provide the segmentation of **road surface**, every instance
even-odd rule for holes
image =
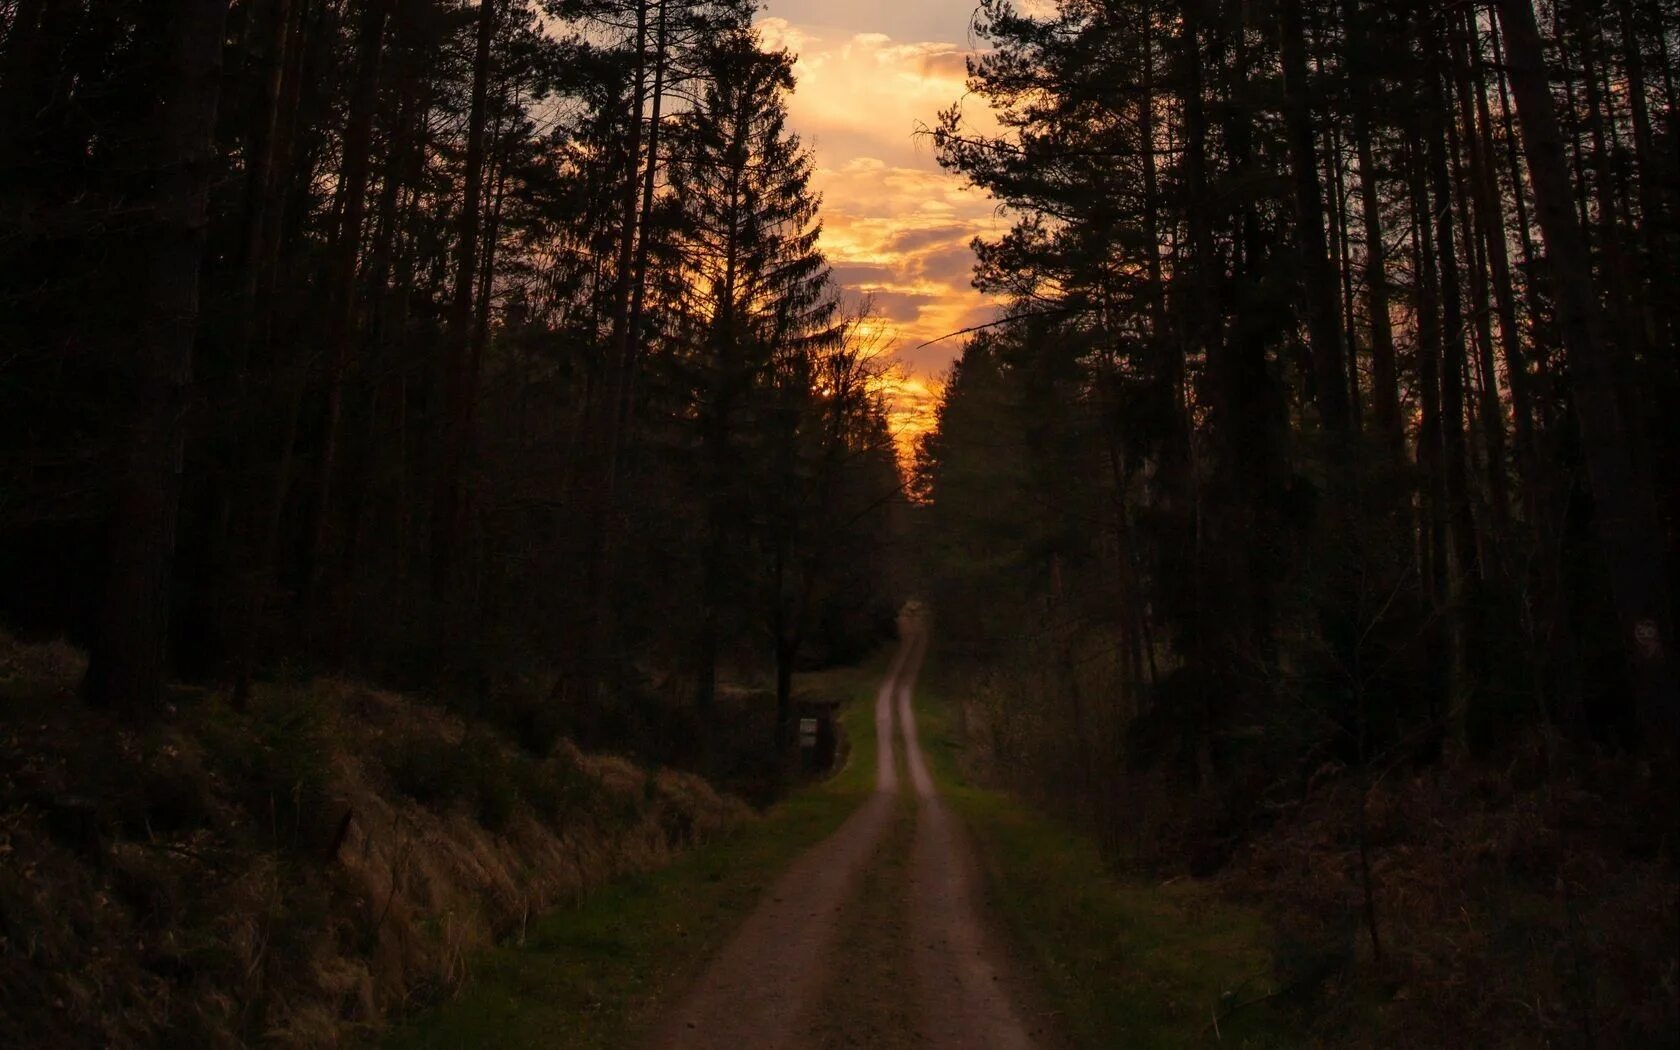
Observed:
[[[987,918],[974,850],[959,819],[939,796],[918,740],[911,694],[926,650],[925,620],[913,606],[900,619],[902,641],[876,697],[877,790],[838,831],[806,852],[785,872],[651,1038],[653,1050],[762,1050],[843,1047],[917,1047],[1016,1050],[1048,1043],[1041,1026],[1022,1010],[1007,961]],[[908,778],[899,777],[894,737],[901,743]]]

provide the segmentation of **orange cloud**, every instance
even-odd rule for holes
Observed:
[[[995,317],[995,305],[970,286],[974,258],[968,243],[977,235],[997,236],[1006,225],[990,200],[939,168],[928,141],[916,134],[964,94],[968,49],[950,43],[897,41],[881,33],[845,33],[766,17],[758,25],[768,45],[796,51],[798,87],[790,103],[790,123],[813,149],[817,165],[812,182],[823,198],[823,247],[849,300],[871,299],[899,365],[886,388],[903,448],[930,425],[942,375],[960,350],[961,339],[948,339],[923,348],[923,344]]]

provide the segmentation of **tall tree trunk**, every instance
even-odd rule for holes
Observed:
[[[1443,344],[1439,258],[1428,241],[1432,214],[1422,129],[1417,116],[1407,116],[1408,167],[1412,213],[1412,240],[1413,270],[1418,276],[1416,289],[1417,323],[1416,369],[1420,416],[1417,457],[1422,477],[1420,489],[1420,561],[1425,593],[1436,610],[1444,610],[1450,600],[1447,543],[1448,499],[1445,470],[1441,394]],[[1425,644],[1431,679],[1428,695],[1431,716],[1440,715],[1439,704],[1450,687],[1445,636],[1439,621],[1426,625]]]
[[[286,84],[288,67],[301,46],[304,5],[296,0],[269,0],[266,35],[271,49],[262,79],[262,98],[258,108],[258,120],[249,138],[244,194],[239,271],[237,326],[232,354],[237,393],[242,395],[247,381],[250,353],[259,329],[261,275],[267,260],[264,237],[273,194],[276,169],[290,143],[284,132],[282,106],[287,97]],[[238,410],[244,411],[241,397]]]
[[[627,327],[627,340],[622,393],[617,412],[616,430],[621,432],[630,426],[637,366],[640,350],[641,323],[645,307],[651,239],[651,230],[663,119],[663,106],[669,62],[668,45],[668,0],[660,0],[657,21],[651,111],[647,135],[648,141],[639,217],[635,228],[636,250],[632,276],[633,284]]]
[[[236,676],[244,622],[241,615],[258,574],[257,552],[234,541],[236,520],[247,527],[259,500],[256,487],[244,482],[256,460],[253,436],[253,407],[250,403],[251,353],[268,305],[259,298],[270,257],[264,239],[276,189],[275,170],[283,137],[280,133],[287,71],[292,53],[300,46],[301,5],[289,0],[268,0],[261,35],[267,42],[255,119],[245,140],[246,160],[239,223],[233,336],[227,351],[232,388],[229,401],[216,423],[225,478],[217,493],[208,547],[217,574],[210,606],[217,617],[227,658]]]
[[[1634,153],[1638,176],[1641,230],[1646,258],[1643,316],[1646,342],[1653,347],[1669,346],[1674,304],[1663,290],[1667,288],[1671,262],[1663,248],[1668,221],[1662,201],[1659,167],[1650,111],[1643,42],[1640,37],[1631,0],[1619,0],[1618,9],[1634,138]]]
[[[607,360],[601,435],[605,442],[600,465],[604,470],[603,513],[607,513],[616,479],[617,461],[620,450],[620,409],[628,388],[628,372],[634,335],[630,327],[635,296],[635,261],[639,227],[644,135],[643,125],[649,87],[647,80],[647,51],[649,0],[636,0],[635,52],[625,146],[627,166],[622,185],[611,332]]]
[[[1493,248],[1488,231],[1493,222],[1487,213],[1497,205],[1494,195],[1487,193],[1483,176],[1487,168],[1474,105],[1466,27],[1463,17],[1451,16],[1447,25],[1458,108],[1456,132],[1462,147],[1456,150],[1454,175],[1463,232],[1469,270],[1476,337],[1477,369],[1480,374],[1478,418],[1484,443],[1489,502],[1495,538],[1505,537],[1510,518],[1505,412],[1499,394],[1498,374],[1494,360],[1490,282]]]
[[[1344,10],[1349,36],[1347,61],[1353,81],[1353,131],[1359,167],[1360,195],[1365,244],[1364,268],[1371,347],[1373,422],[1382,442],[1396,464],[1405,456],[1405,441],[1400,409],[1398,373],[1391,310],[1391,299],[1382,216],[1382,202],[1373,142],[1374,74],[1369,68],[1355,63],[1355,55],[1365,56],[1376,46],[1366,13],[1354,14],[1351,0],[1344,0]]]
[[[1557,298],[1558,318],[1570,364],[1569,376],[1594,503],[1594,526],[1605,561],[1640,721],[1648,727],[1671,730],[1679,713],[1671,652],[1673,606],[1668,589],[1668,552],[1661,533],[1649,480],[1639,472],[1619,391],[1620,380],[1608,342],[1586,236],[1573,211],[1564,147],[1545,69],[1543,46],[1530,0],[1496,0],[1508,47],[1511,80],[1529,162],[1541,230],[1546,242]]]
[[[159,710],[167,667],[169,607],[187,407],[199,306],[199,278],[206,237],[208,193],[214,158],[213,139],[219,98],[227,0],[181,0],[162,5],[167,58],[153,115],[150,218],[145,234],[144,272],[137,277],[144,288],[137,337],[132,416],[123,439],[108,529],[108,574],[84,687],[89,702],[139,718]]]
[[[1478,203],[1477,213],[1486,245],[1491,281],[1507,379],[1510,386],[1519,462],[1526,491],[1531,493],[1543,484],[1543,471],[1534,426],[1533,396],[1526,350],[1517,317],[1516,299],[1510,261],[1503,201],[1494,154],[1494,135],[1481,44],[1476,38],[1474,14],[1467,14],[1465,38],[1471,50],[1467,63],[1471,76],[1470,92],[1476,103],[1477,130],[1471,155]],[[1527,216],[1520,183],[1517,190],[1520,217]],[[1532,522],[1536,519],[1537,507],[1531,502],[1526,506]]]
[[[1424,142],[1431,187],[1434,248],[1437,258],[1442,310],[1440,381],[1441,430],[1447,526],[1454,565],[1448,576],[1447,621],[1452,644],[1449,661],[1455,673],[1450,708],[1454,731],[1461,745],[1467,741],[1468,712],[1466,707],[1473,685],[1462,676],[1469,672],[1465,662],[1476,657],[1478,640],[1477,617],[1482,573],[1469,494],[1464,385],[1467,360],[1467,336],[1456,246],[1449,150],[1456,142],[1451,107],[1439,59],[1431,59],[1424,64],[1425,90],[1423,100]],[[1444,44],[1426,13],[1419,18],[1419,48],[1422,55],[1439,55]]]
[[[496,266],[505,198],[508,168],[513,141],[512,136],[508,136],[508,141],[494,165],[493,187],[490,206],[484,220],[483,247],[480,252],[478,283],[474,309],[473,333],[469,369],[469,388],[476,391],[480,386],[484,357],[489,347]],[[493,141],[501,137],[500,129],[491,136]]]
[[[1344,143],[1333,124],[1326,158],[1328,178],[1332,187],[1335,210],[1333,243],[1339,290],[1342,298],[1341,315],[1345,353],[1351,433],[1360,434],[1365,427],[1363,393],[1360,379],[1356,284],[1353,267],[1350,213],[1350,195],[1344,163]]]
[[[1296,211],[1296,240],[1304,274],[1308,328],[1312,357],[1313,394],[1325,428],[1338,449],[1348,435],[1350,422],[1335,276],[1327,251],[1323,194],[1318,172],[1316,136],[1313,123],[1302,0],[1279,0],[1280,35],[1285,92],[1286,123]]]
[[[445,420],[433,524],[433,596],[442,608],[460,610],[452,592],[459,586],[466,529],[465,476],[473,440],[476,390],[470,389],[474,299],[473,293],[481,225],[491,47],[496,25],[496,0],[480,0],[463,178],[462,202],[458,215],[453,287],[450,302],[444,381]]]
[[[1516,128],[1509,88],[1508,66],[1503,51],[1502,36],[1496,20],[1490,23],[1490,34],[1493,50],[1493,60],[1500,102],[1500,119],[1505,143],[1508,173],[1511,180],[1525,275],[1532,281],[1536,268],[1537,254],[1533,240],[1533,225],[1529,203],[1530,182],[1524,177],[1519,138]],[[1529,293],[1532,300],[1533,290],[1531,286]]]
[[[615,631],[614,623],[616,483],[620,450],[620,407],[626,395],[634,292],[634,267],[638,225],[644,112],[648,90],[647,57],[649,0],[635,0],[634,56],[626,110],[625,165],[617,205],[619,219],[611,300],[610,333],[597,383],[592,384],[584,411],[587,420],[578,523],[583,571],[583,590],[565,647],[568,665],[557,683],[557,690],[591,695],[598,686]]]
[[[326,338],[328,359],[327,398],[312,539],[304,598],[305,607],[317,614],[320,610],[322,579],[328,565],[331,527],[343,408],[356,332],[357,276],[371,165],[371,137],[378,96],[379,76],[386,23],[396,0],[370,0],[364,11],[358,33],[356,68],[342,147],[339,223],[332,242],[328,295],[331,306]]]
[[[1602,273],[1602,283],[1615,320],[1614,333],[1608,332],[1611,350],[1630,363],[1644,356],[1643,326],[1637,322],[1631,295],[1632,279],[1620,222],[1622,210],[1615,196],[1615,174],[1612,161],[1613,149],[1609,139],[1615,127],[1609,92],[1601,83],[1603,42],[1598,31],[1597,19],[1588,20],[1582,4],[1572,3],[1568,9],[1572,12],[1587,105],[1587,126]],[[1636,414],[1628,419],[1632,434],[1639,435],[1641,422]]]

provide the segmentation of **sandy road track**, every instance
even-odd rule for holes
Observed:
[[[655,1033],[649,1045],[660,1050],[745,1050],[855,1045],[1014,1050],[1035,1045],[1011,994],[1004,958],[984,921],[977,864],[961,823],[938,796],[917,737],[911,696],[926,648],[926,628],[913,606],[900,619],[902,642],[876,697],[877,790],[837,832],[802,855],[774,884],[751,915]],[[889,834],[901,798],[894,737],[900,735],[916,805],[914,834]],[[860,994],[892,1009],[867,1010],[876,1019],[868,1032],[851,1032],[850,1018],[833,1007],[842,1002],[856,1003]],[[905,918],[886,929],[843,930],[845,918],[901,913]],[[894,980],[895,967],[869,964],[900,953],[910,956],[912,980]],[[909,879],[865,878],[867,871],[907,867]],[[883,1031],[878,1024],[881,1016],[904,1018],[903,1030]],[[845,964],[846,995],[831,995],[839,966]],[[856,901],[865,886],[896,899]]]

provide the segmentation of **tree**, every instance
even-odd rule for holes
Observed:
[[[811,157],[786,129],[785,93],[792,89],[791,55],[761,51],[755,35],[743,28],[712,43],[705,59],[704,93],[675,130],[671,193],[682,210],[682,252],[695,263],[674,297],[681,327],[678,344],[693,377],[700,490],[696,495],[703,504],[701,615],[696,651],[696,704],[709,710],[715,694],[720,633],[728,606],[750,596],[739,580],[750,572],[739,558],[766,528],[780,533],[771,543],[774,587],[773,646],[777,655],[779,722],[786,722],[792,659],[800,637],[799,610],[788,611],[781,581],[790,573],[790,535],[800,529],[786,500],[779,513],[771,505],[800,489],[799,432],[817,381],[817,359],[838,345],[837,302],[818,243],[817,201],[810,189]]]
[[[132,277],[140,289],[132,357],[121,366],[133,388],[133,411],[119,449],[108,529],[108,564],[96,638],[84,687],[90,702],[137,717],[153,715],[160,707],[168,663],[167,648],[181,465],[199,305],[198,282],[205,237],[207,200],[213,167],[211,148],[219,95],[226,0],[198,0],[184,5],[156,4],[147,13],[153,41],[166,56],[156,78],[158,91],[149,131],[135,147],[144,163],[143,206],[147,220],[130,232],[143,268]]]
[[[1680,713],[1680,700],[1671,653],[1673,604],[1668,588],[1668,551],[1658,524],[1654,496],[1633,454],[1634,431],[1622,409],[1624,384],[1614,359],[1585,234],[1573,211],[1562,138],[1545,71],[1543,47],[1530,0],[1499,0],[1498,11],[1510,58],[1510,71],[1536,203],[1537,218],[1547,247],[1577,416],[1594,499],[1594,520],[1614,595],[1622,651],[1626,654],[1642,721],[1650,727],[1672,726]]]

